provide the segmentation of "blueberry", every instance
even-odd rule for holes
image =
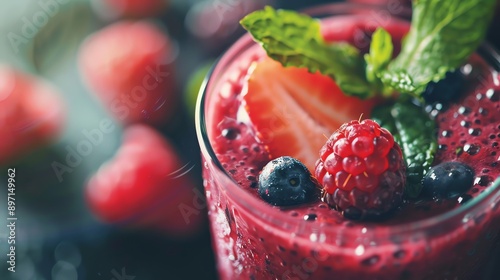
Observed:
[[[454,198],[459,196],[466,192],[473,184],[474,174],[473,170],[468,165],[454,161],[449,162],[445,162],[432,167],[423,179],[423,193],[436,198]]]
[[[296,205],[306,203],[318,198],[320,189],[316,180],[305,166],[301,162],[294,158],[285,156],[270,161],[262,170],[261,174],[259,175],[258,192],[262,199],[272,205],[279,206],[285,206]]]
[[[427,86],[425,90],[422,95],[426,102],[431,104],[434,103],[442,103],[446,104],[456,99],[463,91],[464,77],[460,70],[456,70],[452,72],[447,72],[445,78],[437,82],[430,82]]]

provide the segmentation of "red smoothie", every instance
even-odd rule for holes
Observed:
[[[500,231],[500,184],[493,182],[498,174],[500,153],[476,156],[472,149],[464,153],[471,161],[492,158],[491,166],[475,173],[474,185],[456,200],[408,200],[388,218],[381,221],[350,221],[320,200],[298,206],[274,207],[261,200],[256,189],[259,172],[269,160],[269,154],[257,136],[261,132],[256,130],[245,113],[241,96],[246,90],[246,81],[256,62],[266,59],[264,51],[247,36],[243,36],[220,60],[212,73],[199,104],[199,135],[205,167],[203,173],[220,279],[468,279],[480,274]],[[371,34],[377,26],[382,26],[392,35],[397,53],[401,40],[408,30],[409,24],[405,17],[391,14],[387,10],[343,5],[327,11],[336,16],[322,20],[322,33],[326,41],[347,41],[365,53],[369,46]],[[499,77],[492,58],[488,54],[472,55],[468,63],[462,67],[466,82],[464,97],[456,104],[452,104],[447,108],[429,108],[429,112],[439,121],[459,112],[464,106],[475,113],[474,100],[481,98],[491,98],[497,112],[489,112],[496,118],[500,110],[498,98],[500,91]],[[454,130],[458,132],[460,128],[438,127],[439,145],[436,163],[450,159],[447,150],[457,148],[447,146],[449,135],[445,131]],[[483,137],[500,137],[500,135],[477,135],[477,141],[483,141]]]

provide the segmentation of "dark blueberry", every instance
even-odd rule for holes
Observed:
[[[427,86],[425,90],[422,95],[427,103],[436,103],[438,102],[447,104],[455,99],[459,96],[462,91],[464,80],[463,74],[459,70],[455,70],[446,74],[445,78],[437,82],[430,82]]]
[[[432,167],[423,179],[423,192],[426,194],[435,198],[452,198],[457,197],[464,193],[472,186],[474,178],[474,172],[470,167],[462,163],[454,161],[449,162],[445,162]]]
[[[316,180],[302,163],[296,159],[289,157],[281,157],[271,161],[263,168],[259,178],[258,192],[263,199],[270,204],[277,206],[286,206],[302,204],[313,200],[319,198],[319,192],[320,188]]]

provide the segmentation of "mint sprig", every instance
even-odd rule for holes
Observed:
[[[392,59],[393,54],[393,50],[392,37],[384,28],[379,28],[373,33],[370,47],[370,52],[364,56],[366,63],[366,74],[367,80],[373,83],[377,82],[379,78],[379,73],[386,69]]]
[[[387,77],[411,77],[412,86],[399,87],[388,79],[383,81],[385,85],[393,87],[397,92],[412,88],[409,93],[419,97],[430,81],[437,82],[444,78],[447,72],[457,68],[466,61],[468,57],[472,54],[483,40],[494,11],[496,0],[414,0],[411,27],[400,53],[396,59],[389,64]]]
[[[388,32],[379,27],[373,35],[369,53],[362,57],[356,48],[346,43],[328,43],[322,38],[319,21],[308,16],[293,11],[275,10],[269,7],[246,16],[240,23],[263,47],[269,56],[285,66],[304,67],[313,73],[320,72],[333,78],[345,94],[367,99],[379,95],[389,98],[396,96],[402,97],[397,100],[392,107],[373,112],[372,117],[384,122],[401,145],[408,167],[408,186],[405,192],[408,197],[415,197],[419,194],[421,187],[420,181],[433,161],[437,145],[434,123],[424,111],[409,102],[408,97],[420,98],[429,83],[441,81],[449,71],[453,71],[465,62],[484,39],[489,23],[492,19],[496,0],[413,0],[413,13],[410,31],[402,42],[402,50],[394,60],[392,38]]]
[[[382,126],[391,131],[396,141],[402,149],[407,166],[407,183],[405,189],[405,195],[410,198],[416,198],[420,194],[422,187],[422,179],[430,168],[437,150],[437,138],[435,134],[435,122],[428,117],[428,114],[419,107],[408,101],[406,102],[397,102],[393,104],[378,106],[372,113],[372,118]]]
[[[282,10],[276,10],[268,6],[261,10],[251,13],[241,20],[241,24],[266,51],[268,56],[279,62],[284,66],[305,67],[312,73],[319,72],[334,79],[344,93],[362,98],[367,98],[375,95],[375,90],[369,82],[364,78],[365,64],[357,48],[345,43],[329,44],[325,42],[321,34],[319,21],[308,16],[294,11]]]

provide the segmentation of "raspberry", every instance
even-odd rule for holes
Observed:
[[[332,207],[339,211],[347,218],[354,219],[379,217],[398,207],[401,203],[406,179],[406,168],[400,148],[389,131],[379,126],[375,121],[367,119],[362,121],[353,121],[343,124],[328,140],[320,152],[320,158],[316,164],[315,174],[324,190],[324,200]]]

